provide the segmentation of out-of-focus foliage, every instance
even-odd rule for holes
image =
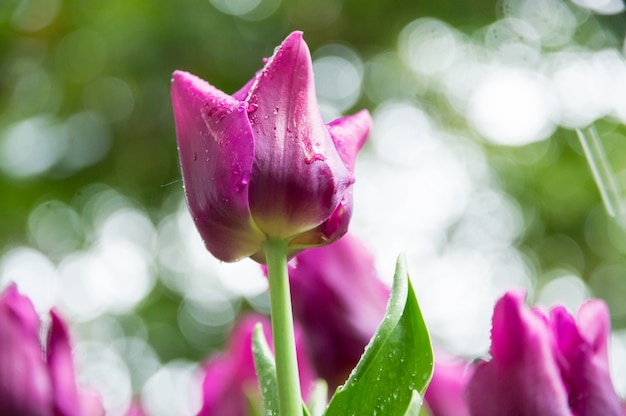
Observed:
[[[134,395],[141,394],[152,415],[192,413],[198,397],[186,398],[196,365],[220,346],[237,313],[250,307],[267,313],[266,283],[255,263],[219,264],[203,249],[183,203],[169,93],[170,74],[177,68],[194,73],[229,93],[238,89],[291,30],[301,29],[313,53],[319,99],[327,119],[364,107],[373,111],[375,126],[369,145],[357,165],[354,232],[367,240],[378,255],[381,274],[389,280],[398,251],[406,252],[413,281],[434,339],[457,352],[472,356],[487,348],[490,311],[498,295],[511,286],[526,286],[534,302],[564,302],[573,310],[585,297],[598,296],[609,302],[614,328],[614,365],[626,366],[626,242],[623,219],[608,217],[574,130],[595,122],[619,186],[626,189],[626,72],[623,53],[625,26],[622,0],[606,0],[599,11],[592,1],[546,0],[459,1],[259,0],[92,0],[8,0],[0,3],[0,286],[15,280],[42,312],[56,304],[75,324],[80,342],[75,356],[84,378],[103,391],[110,414],[122,413]],[[626,379],[615,384],[626,395]]]

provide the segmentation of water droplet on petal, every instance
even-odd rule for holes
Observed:
[[[235,188],[237,192],[240,192],[245,189],[246,185],[247,186],[249,182],[250,171],[245,171],[241,176],[241,177]]]
[[[252,113],[256,111],[258,107],[258,104],[254,103],[249,103],[247,108],[247,112],[250,113]]]
[[[197,154],[195,151],[193,154],[193,160],[196,161],[197,159]]]

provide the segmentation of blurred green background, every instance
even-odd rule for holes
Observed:
[[[495,1],[251,0],[4,0],[0,5],[0,285],[16,280],[42,312],[56,304],[75,324],[81,377],[103,392],[109,414],[122,414],[132,398],[141,396],[153,414],[191,414],[195,403],[185,404],[183,383],[205,357],[220,347],[237,313],[248,308],[268,312],[264,281],[255,263],[219,264],[203,249],[184,206],[169,93],[170,74],[177,69],[193,72],[229,94],[242,86],[291,30],[301,30],[313,54],[319,100],[326,120],[367,107],[377,124],[357,167],[354,233],[367,239],[379,260],[382,280],[390,279],[395,254],[407,251],[413,275],[436,341],[457,353],[473,357],[486,349],[491,308],[496,297],[508,288],[522,286],[529,291],[531,301],[547,305],[562,301],[573,310],[588,296],[606,299],[613,315],[613,367],[626,370],[626,214],[608,215],[574,129],[594,124],[611,167],[617,197],[626,189],[626,67],[622,49],[626,27],[622,1],[512,0]],[[615,376],[618,390],[626,395],[626,379]]]

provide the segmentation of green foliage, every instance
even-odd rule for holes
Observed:
[[[404,257],[400,256],[397,262],[393,286],[385,316],[371,340],[359,362],[344,385],[337,390],[323,415],[328,416],[337,416],[371,414],[404,414],[408,416],[418,415],[421,407],[421,398],[425,392],[433,372],[434,359],[430,338],[409,278]],[[278,415],[278,396],[276,378],[276,370],[272,353],[265,339],[261,326],[257,324],[253,337],[253,353],[266,415]],[[319,395],[315,395],[311,413],[315,416],[319,410]]]
[[[378,414],[415,414],[417,400],[414,391],[423,395],[432,375],[434,360],[429,334],[420,311],[408,274],[404,258],[401,256],[397,262],[393,286],[385,317],[367,347],[364,354],[344,386],[340,387],[333,397],[325,414],[327,416]]]

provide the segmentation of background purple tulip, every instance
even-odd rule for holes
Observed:
[[[326,380],[331,392],[346,380],[350,372],[360,358],[366,346],[384,315],[390,291],[377,277],[372,256],[356,238],[348,234],[333,244],[325,247],[311,249],[301,253],[290,263],[290,279],[292,294],[294,318],[302,328],[318,375]]]
[[[603,302],[593,300],[586,303],[580,308],[577,322],[561,307],[554,308],[548,317],[536,309],[530,309],[524,303],[524,294],[520,292],[507,292],[496,304],[493,317],[491,360],[477,364],[474,374],[468,384],[466,392],[471,415],[533,415],[560,416],[623,415],[619,398],[612,385],[608,369],[607,345],[610,326],[608,310]]]
[[[262,409],[260,392],[254,365],[252,349],[252,333],[257,323],[262,323],[266,338],[271,345],[271,323],[267,317],[253,313],[241,316],[234,328],[225,351],[209,359],[205,367],[205,373],[203,383],[203,404],[198,416],[245,416],[249,414],[248,409],[251,403]],[[301,332],[296,328],[296,340],[301,389],[305,401],[313,386],[315,376],[309,363],[306,348],[301,341]]]
[[[50,329],[44,337],[45,346],[41,344],[41,322],[29,299],[19,294],[15,285],[9,285],[0,296],[0,414],[5,415],[38,416],[52,415],[56,416],[95,415],[104,414],[100,400],[92,393],[79,391],[76,385],[74,368],[67,326],[54,310],[50,312]]]
[[[472,374],[472,370],[465,361],[459,359],[453,360],[449,359],[445,360],[436,359],[433,376],[425,394],[424,399],[433,416],[469,416],[469,410],[465,398],[465,388]]]
[[[345,233],[351,216],[354,161],[370,129],[371,121],[368,111],[363,111],[324,125],[316,99],[310,52],[300,32],[292,32],[265,65],[243,88],[231,96],[215,88],[199,78],[186,72],[176,71],[173,76],[172,96],[180,160],[187,201],[196,225],[209,251],[222,261],[232,261],[249,256],[260,262],[265,262],[261,243],[268,238],[288,240],[290,253],[330,243]]]

